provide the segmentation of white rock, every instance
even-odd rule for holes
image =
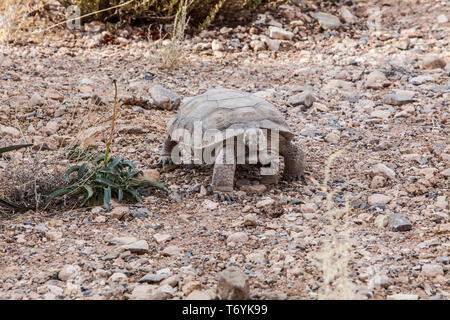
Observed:
[[[377,163],[372,169],[372,173],[376,175],[381,175],[388,179],[392,179],[391,180],[395,179],[396,175],[395,171],[392,169],[381,163]]]
[[[270,198],[267,199],[261,200],[256,203],[256,207],[259,208],[261,208],[265,206],[268,206],[274,203],[276,201]]]
[[[221,42],[216,39],[212,41],[211,47],[213,51],[222,51],[224,50],[224,46]]]
[[[374,222],[375,226],[379,228],[384,228],[388,225],[389,217],[385,215],[379,214],[381,215],[378,215]]]
[[[443,59],[438,56],[433,54],[428,54],[423,60],[423,61],[422,65],[424,69],[436,69],[440,68],[444,69],[446,65],[446,63]]]
[[[270,26],[269,29],[269,37],[273,39],[286,40],[290,40],[293,38],[294,34],[291,32],[278,27],[272,26]]]
[[[441,24],[444,24],[448,22],[448,19],[446,15],[444,14],[442,14],[437,17],[437,22]]]
[[[213,210],[217,209],[218,205],[218,203],[208,199],[207,199],[203,201],[203,208],[207,209],[208,210]]]
[[[172,239],[173,238],[171,234],[169,234],[157,233],[153,235],[153,238],[158,242],[156,243],[161,243],[166,242]]]
[[[247,242],[249,238],[247,234],[244,232],[237,232],[228,236],[227,241],[227,243],[243,243]]]
[[[334,133],[330,133],[326,135],[324,139],[326,139],[324,140],[330,143],[334,143],[334,144],[338,143],[340,139],[339,135],[338,135]]]
[[[60,271],[58,274],[58,278],[63,281],[66,281],[72,278],[76,277],[79,271],[79,267],[78,266],[70,265],[65,265]]]
[[[357,17],[350,11],[348,7],[344,6],[343,6],[340,11],[341,15],[345,22],[351,24],[356,22],[357,21]]]
[[[129,279],[127,277],[124,273],[118,272],[114,273],[113,273],[108,280],[108,281],[115,282],[125,282]]]
[[[126,245],[125,245],[121,247],[125,250],[128,250],[133,253],[139,253],[137,254],[147,253],[149,249],[148,243],[144,240],[142,240]]]
[[[18,138],[21,136],[21,132],[18,130],[12,127],[0,126],[0,136],[3,135],[10,136],[14,138]]]
[[[444,275],[444,271],[442,266],[438,264],[426,264],[422,266],[422,272],[425,276],[433,278],[442,275]]]
[[[366,79],[365,84],[367,88],[378,89],[382,88],[385,84],[387,81],[387,79],[384,73],[380,71],[376,70],[375,70],[368,75]]]
[[[311,202],[311,203],[302,204],[300,208],[300,211],[303,213],[314,213],[318,210],[318,206],[314,203]]]
[[[109,214],[111,218],[120,219],[124,216],[129,212],[129,208],[127,207],[114,207]]]
[[[34,93],[31,97],[29,102],[31,106],[42,106],[44,104],[44,100],[38,93]]]
[[[386,179],[382,176],[377,175],[375,176],[374,176],[369,187],[373,189],[377,189],[383,187],[385,185]]]
[[[389,203],[392,199],[392,197],[387,195],[379,194],[374,194],[368,197],[368,204],[372,206],[375,205],[383,205]]]
[[[390,300],[418,300],[419,298],[419,296],[415,294],[396,294],[392,295],[389,295],[387,298]]]
[[[187,296],[185,300],[212,300],[211,294],[209,291],[199,290],[194,290]]]
[[[218,289],[218,294],[222,300],[245,300],[249,299],[249,287],[248,278],[246,274],[236,267],[230,267],[223,271],[219,274]]]
[[[340,27],[341,23],[339,19],[335,16],[327,13],[319,12],[314,15],[315,19],[319,21],[320,26],[324,29],[336,29]]]
[[[443,196],[438,196],[435,203],[435,206],[441,209],[445,209],[444,210],[448,207],[449,204],[447,200],[445,195]]]

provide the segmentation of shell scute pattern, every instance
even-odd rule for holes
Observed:
[[[203,94],[193,98],[181,107],[173,122],[169,123],[168,128],[169,135],[176,129],[183,129],[192,133],[195,121],[201,121],[203,131],[214,129],[223,131],[229,128],[234,129],[242,129],[255,128],[279,130],[282,135],[288,139],[292,139],[293,135],[289,127],[281,113],[271,104],[265,100],[247,93],[228,89],[219,88],[209,90]],[[211,144],[205,141],[205,146]],[[175,142],[181,140],[174,138]],[[214,141],[215,144],[221,141]]]

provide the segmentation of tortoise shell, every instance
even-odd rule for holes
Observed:
[[[176,117],[169,122],[168,127],[168,134],[172,137],[172,141],[183,142],[183,139],[174,134],[175,130],[179,129],[183,129],[190,134],[194,134],[194,123],[200,123],[203,135],[206,131],[217,130],[223,133],[223,138],[219,139],[212,138],[203,140],[203,147],[212,144],[218,143],[249,128],[255,128],[277,130],[288,140],[292,140],[293,134],[281,113],[276,107],[260,97],[244,92],[222,88],[211,89],[200,95],[191,98],[188,102],[181,106]],[[237,129],[230,132],[225,129]]]

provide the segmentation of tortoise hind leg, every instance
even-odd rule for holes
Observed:
[[[288,180],[302,178],[304,173],[305,167],[305,155],[301,148],[297,147],[290,142],[284,139],[283,138],[283,142],[280,138],[280,152],[284,159],[285,166],[284,171],[284,178]]]
[[[234,156],[229,158],[226,162],[226,153],[224,147],[219,153],[215,160],[214,169],[212,180],[212,187],[215,192],[233,192],[234,178],[236,166]]]

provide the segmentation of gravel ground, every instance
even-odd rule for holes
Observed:
[[[155,68],[151,58],[153,51],[149,42],[124,35],[114,44],[98,45],[104,34],[62,31],[40,43],[3,48],[0,57],[0,144],[33,142],[33,150],[13,152],[0,160],[0,175],[19,169],[19,164],[34,156],[46,169],[67,168],[66,151],[79,140],[86,145],[100,142],[107,131],[114,91],[111,79],[117,79],[122,104],[112,151],[131,160],[171,190],[170,196],[149,189],[143,202],[137,205],[116,204],[111,213],[100,207],[20,214],[0,213],[0,298],[5,299],[194,299],[241,298],[262,299],[315,299],[326,294],[326,279],[339,269],[332,287],[338,292],[338,280],[342,279],[355,299],[450,299],[449,254],[449,197],[450,155],[449,134],[450,56],[449,51],[450,12],[449,1],[386,1],[360,2],[349,10],[355,15],[339,26],[330,25],[329,19],[320,25],[308,14],[300,14],[300,8],[285,6],[275,14],[267,13],[249,26],[209,30],[187,40],[181,64],[171,71]],[[162,170],[156,167],[167,123],[177,112],[157,108],[148,90],[158,84],[186,99],[213,87],[227,87],[255,93],[278,106],[295,134],[294,142],[307,153],[307,183],[281,181],[275,185],[264,184],[252,168],[242,167],[236,176],[236,203],[221,203],[206,192],[213,171],[207,166],[176,167]],[[328,158],[339,149],[343,151],[332,163],[326,189],[313,183],[324,181]],[[315,263],[322,251],[337,253],[332,266]],[[339,8],[331,7],[327,13],[340,16]],[[377,19],[373,4],[382,13]],[[371,21],[376,21],[378,28],[370,28]],[[337,190],[328,200],[329,190]]]

